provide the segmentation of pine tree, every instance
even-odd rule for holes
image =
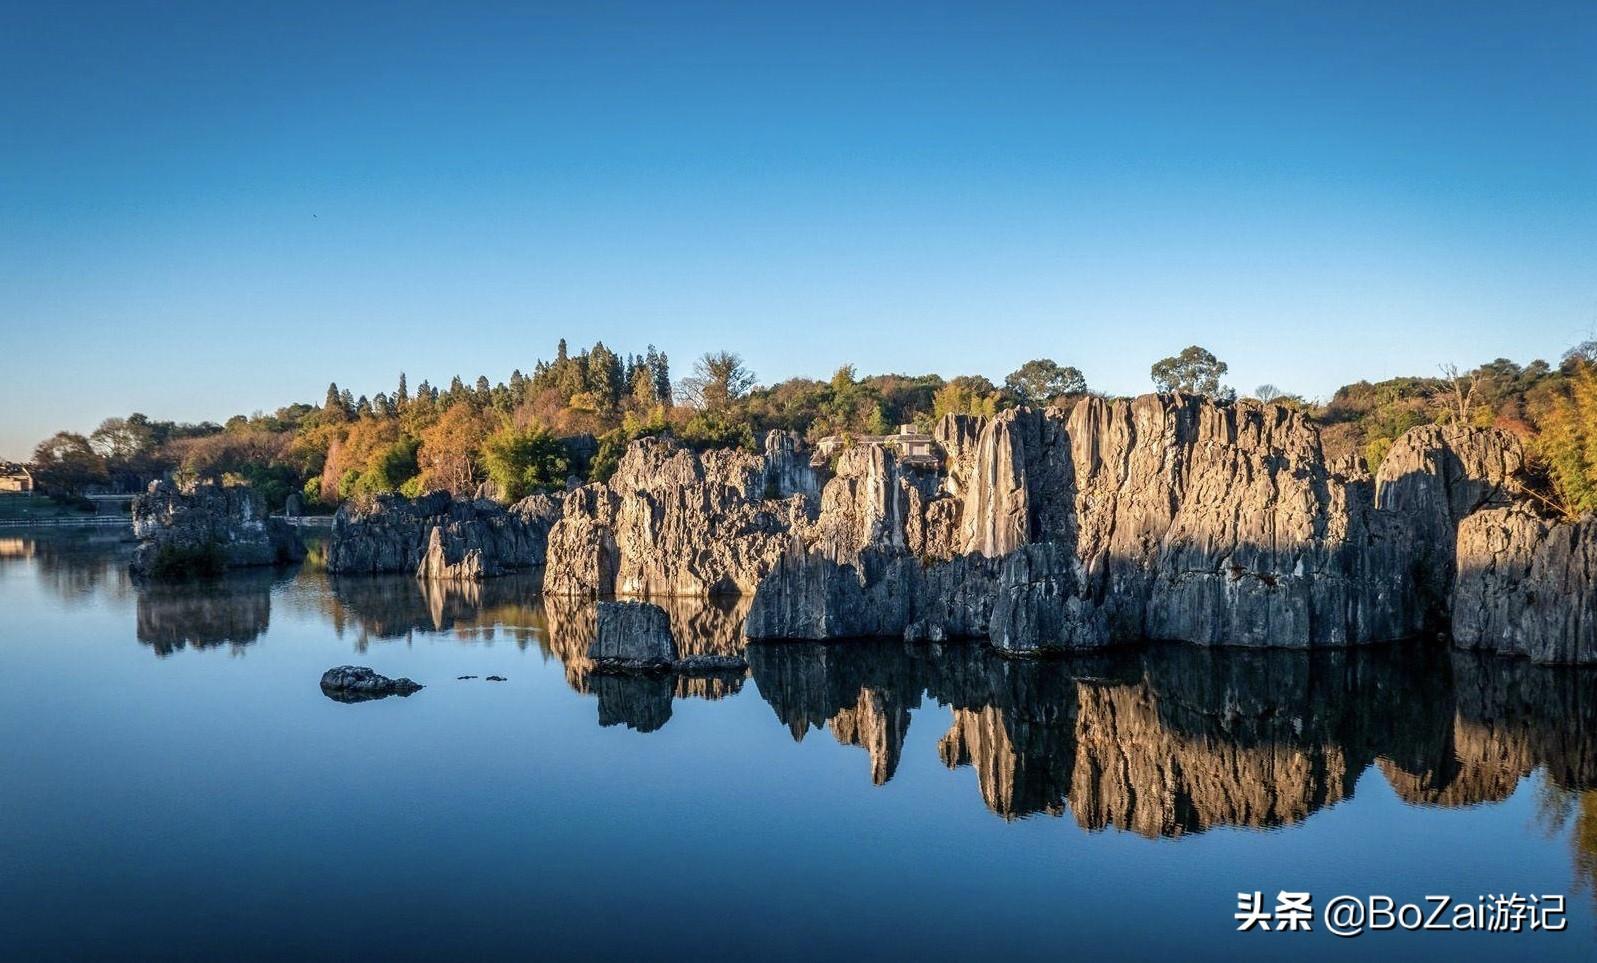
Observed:
[[[394,401],[396,409],[402,409],[408,405],[410,399],[407,387],[406,376],[402,370],[399,375],[398,386]]]
[[[672,385],[667,355],[663,351],[655,353],[652,344],[649,350],[655,357],[655,361],[651,366],[654,376],[656,398],[659,404],[670,407],[673,403]]]
[[[329,415],[343,414],[344,410],[339,389],[335,382],[330,382],[324,399],[323,412]]]

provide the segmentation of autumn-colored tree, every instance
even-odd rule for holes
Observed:
[[[418,454],[418,463],[421,474],[421,486],[424,490],[443,489],[458,495],[472,495],[481,477],[479,458],[483,441],[489,433],[491,426],[487,417],[468,404],[457,404],[447,408],[433,425],[421,433],[421,447]]]

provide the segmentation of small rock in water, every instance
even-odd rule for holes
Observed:
[[[462,675],[457,677],[457,680],[470,680],[480,678],[475,675]]]
[[[424,687],[407,678],[392,679],[379,674],[370,668],[345,665],[330,669],[321,677],[320,685],[325,695],[337,701],[353,703],[384,698],[391,695],[408,696]]]
[[[509,681],[504,677],[496,675],[491,675],[486,678],[486,681],[498,682]]]
[[[668,614],[660,606],[640,601],[601,601],[597,607],[597,632],[587,651],[595,672],[668,671],[678,657],[678,650],[671,631]]]

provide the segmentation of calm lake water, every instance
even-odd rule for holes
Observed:
[[[749,673],[701,679],[591,678],[583,661],[592,607],[541,603],[524,579],[449,590],[401,577],[330,578],[314,566],[178,587],[141,588],[124,573],[128,547],[104,536],[0,537],[0,957],[282,957],[1053,958],[1098,951],[1119,958],[1597,958],[1597,675],[1405,646],[1312,655],[1159,646],[1070,661],[1009,662],[978,646],[789,643],[749,647]],[[1312,933],[1236,933],[1237,892],[1312,892],[1316,909],[1337,894],[1387,894],[1400,902],[1509,892],[1565,895],[1567,929],[1557,933],[1380,932],[1338,940],[1315,917]],[[322,671],[347,662],[426,684],[416,696],[344,705],[319,691]],[[698,651],[740,650],[738,605],[673,605],[675,628]]]

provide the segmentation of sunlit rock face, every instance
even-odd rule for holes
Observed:
[[[763,457],[734,450],[715,450],[699,455],[667,439],[644,438],[630,445],[610,482],[591,484],[566,495],[561,521],[551,531],[544,589],[547,594],[594,597],[612,595],[705,597],[724,594],[750,594],[782,553],[794,511],[802,511],[804,495],[766,500],[768,465]]]
[[[156,481],[131,501],[132,532],[139,543],[129,566],[135,574],[161,580],[191,574],[219,574],[222,570],[296,562],[305,557],[305,548],[294,529],[281,520],[268,517],[262,496],[247,485],[192,484],[181,487],[165,481]]]
[[[1399,438],[1374,480],[1352,464],[1329,464],[1313,422],[1286,406],[1149,394],[1129,401],[1087,397],[1068,410],[1018,408],[988,417],[949,414],[932,433],[943,463],[899,459],[891,443],[873,441],[845,449],[823,470],[792,434],[772,432],[761,454],[727,450],[694,453],[667,439],[643,439],[630,446],[612,480],[569,493],[551,537],[544,589],[550,595],[668,597],[752,596],[746,631],[754,639],[894,638],[934,641],[985,639],[1008,652],[1083,651],[1150,639],[1258,647],[1320,648],[1394,640],[1447,626],[1461,525],[1519,495],[1525,456],[1512,436],[1497,430],[1428,426]],[[1585,651],[1581,620],[1536,626],[1539,640],[1514,643],[1572,658]],[[1589,552],[1572,548],[1542,566],[1549,573],[1586,569]],[[1497,609],[1520,619],[1526,594],[1507,591]]]
[[[453,498],[445,492],[432,492],[413,500],[387,494],[364,506],[346,504],[336,513],[327,549],[327,571],[344,574],[408,573],[423,579],[443,581],[474,581],[518,571],[542,569],[549,531],[559,516],[562,503],[550,495],[532,495],[507,508],[491,501]]]
[[[1132,400],[1084,399],[1069,411],[1016,409],[989,418],[947,416],[934,434],[946,457],[942,474],[930,480],[900,470],[889,450],[870,447],[840,461],[813,524],[794,526],[788,551],[759,585],[749,624],[750,638],[836,638],[861,635],[932,639],[986,638],[1008,651],[1080,650],[1151,638],[1214,644],[1295,647],[1339,646],[1406,637],[1420,629],[1425,617],[1412,549],[1423,499],[1393,497],[1394,510],[1377,510],[1371,481],[1330,470],[1315,427],[1300,414],[1281,406],[1151,395]],[[1473,458],[1447,481],[1456,488],[1469,484],[1475,470],[1502,475],[1510,459]]]
[[[1483,510],[1466,517],[1458,528],[1456,553],[1458,576],[1451,607],[1454,643],[1463,648],[1529,657],[1539,663],[1597,663],[1597,518],[1589,517],[1575,524],[1542,520],[1525,507]]]

